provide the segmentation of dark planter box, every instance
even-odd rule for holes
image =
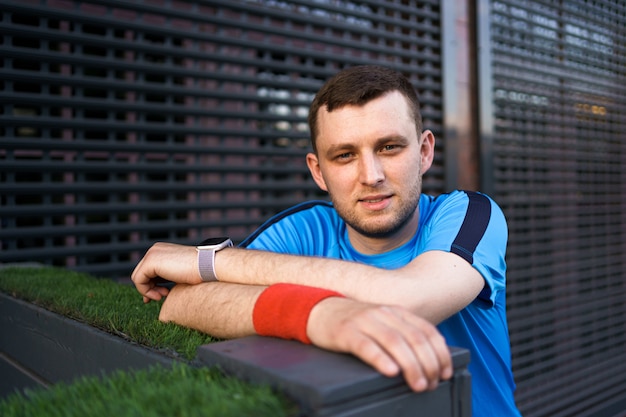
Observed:
[[[63,381],[69,382],[81,375],[98,375],[119,369],[141,369],[157,363],[171,365],[172,359],[141,346],[129,342],[121,338],[31,304],[0,293],[0,372],[3,376],[0,380],[0,397],[14,391]]]
[[[451,380],[440,383],[436,390],[417,394],[410,390],[402,377],[387,378],[352,355],[339,354],[292,341],[255,336],[202,346],[198,350],[198,359],[210,366],[217,365],[227,372],[254,383],[267,383],[297,400],[306,416],[360,417],[407,417],[411,416],[464,417],[471,416],[471,378],[467,369],[469,361],[469,350],[451,348],[455,372]]]
[[[386,378],[353,356],[330,352],[291,341],[255,336],[200,346],[194,365],[218,366],[228,373],[250,382],[268,384],[292,398],[299,404],[304,414],[311,417],[392,416],[398,417],[411,416],[466,417],[471,415],[471,384],[467,366],[469,359],[469,351],[452,348],[455,374],[452,380],[441,383],[437,390],[419,394],[411,392],[401,377]],[[0,397],[16,390],[52,384],[61,381],[69,382],[82,375],[99,375],[118,369],[133,370],[156,364],[170,365],[174,360],[163,354],[28,303],[0,293]]]

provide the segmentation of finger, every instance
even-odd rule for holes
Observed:
[[[367,335],[363,329],[373,325],[380,326],[370,306],[366,306],[346,298],[331,297],[322,301],[313,309],[308,322],[307,333],[315,345],[330,350],[351,353],[384,375],[391,377],[398,375],[400,371],[399,366],[374,338]]]
[[[374,338],[401,370],[408,385],[416,392],[420,392],[437,385],[439,377],[438,362],[428,346],[424,341],[424,337],[391,311],[382,311],[383,315],[380,316],[381,322],[378,329],[370,328],[375,332],[369,335]]]
[[[453,374],[453,366],[449,348],[445,339],[434,325],[422,318],[412,314],[404,310],[399,310],[403,319],[419,329],[430,349],[423,351],[420,349],[416,350],[423,353],[430,352],[434,355],[431,362],[438,364],[431,372],[439,372],[438,378],[445,380],[451,378]],[[419,346],[422,340],[418,339],[411,342],[415,346]],[[428,362],[423,358],[422,363],[432,363]],[[426,372],[430,371],[427,368]]]
[[[144,262],[145,256],[138,264],[133,271],[131,275],[131,280],[140,294],[144,295],[152,288],[151,278],[144,269]]]
[[[416,391],[422,391],[430,387],[435,387],[439,380],[439,361],[436,354],[432,352],[428,353],[428,344],[429,336],[420,335],[420,327],[435,329],[433,333],[438,333],[432,324],[425,321],[411,322],[403,319],[403,309],[359,304],[351,300],[342,298],[330,298],[319,303],[313,311],[309,323],[309,335],[316,345],[334,350],[352,353],[385,375],[395,377],[401,370],[409,386]],[[422,361],[430,363],[433,370],[422,370]],[[426,349],[420,358],[414,350]],[[412,335],[415,331],[418,336]],[[427,373],[431,380],[426,377]],[[424,342],[427,346],[423,347]]]
[[[151,288],[144,294],[144,298],[147,298],[151,300],[158,301],[160,300],[168,294],[168,289],[164,287],[156,287],[156,286]]]
[[[358,324],[348,335],[345,331],[341,333],[341,337],[348,342],[350,352],[354,354],[386,376],[396,376],[401,370],[407,383],[413,390],[418,392],[426,390],[429,386],[429,381],[425,378],[421,365],[406,338],[405,334],[410,330],[410,326],[390,309],[384,308],[367,309],[354,317],[353,324]]]
[[[403,310],[389,307],[382,307],[379,311],[377,317],[380,322],[377,328],[372,327],[368,330],[370,337],[374,338],[401,369],[408,384],[412,389],[419,392],[428,389],[436,389],[442,374],[442,367],[444,362],[440,361],[439,356],[436,350],[441,349],[440,345],[434,346],[432,340],[438,342],[437,338],[438,332],[434,326],[428,322],[418,318],[414,320],[405,320],[405,314]],[[447,352],[447,347],[444,342],[443,347]]]
[[[154,278],[158,276],[155,267],[154,257],[151,255],[159,248],[155,245],[150,248],[131,273],[131,279],[137,291],[143,296],[148,298],[147,302],[151,300],[160,300],[165,294],[158,292],[155,294],[149,294],[155,286]]]
[[[433,391],[438,385],[441,378],[442,368],[437,355],[427,336],[421,332],[414,331],[407,335],[408,346],[418,365],[414,368],[410,368],[420,371],[414,374],[410,370],[406,377],[414,386],[420,389],[426,388]]]
[[[397,363],[377,341],[367,336],[363,333],[355,332],[348,335],[349,344],[351,345],[347,350],[352,353],[384,375],[390,377],[398,375],[401,370]]]

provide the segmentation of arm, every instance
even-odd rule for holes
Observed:
[[[354,354],[386,376],[395,376],[402,372],[407,383],[413,390],[418,391],[435,388],[441,379],[449,379],[453,374],[451,361],[445,340],[432,324],[398,307],[389,307],[367,304],[344,298],[333,297],[322,301],[313,308],[307,322],[307,335],[316,346],[329,350]],[[159,318],[163,321],[171,321],[223,338],[241,337],[255,333],[252,321],[252,313],[256,300],[265,287],[219,283],[204,283],[197,285],[180,284],[174,287],[163,306]]]
[[[366,265],[333,259],[287,255],[254,250],[232,249],[224,249],[216,254],[215,262],[217,275],[222,282],[228,282],[253,285],[269,285],[280,282],[314,286],[334,290],[362,302],[390,305],[399,305],[436,324],[462,309],[474,300],[486,284],[480,273],[467,262],[455,254],[439,251],[431,251],[423,253],[403,268],[392,270],[387,270]]]
[[[215,282],[194,285],[180,284],[175,286],[170,292],[160,311],[159,320],[166,322],[174,322],[180,325],[198,330],[216,337],[226,339],[242,337],[255,334],[252,318],[252,309],[258,297],[265,287],[255,286],[248,286]]]
[[[279,254],[264,251],[229,248],[216,253],[215,262],[216,272],[221,282],[265,286],[280,282],[314,286],[334,290],[362,302],[389,305],[399,305],[436,324],[460,310],[474,300],[484,286],[484,279],[474,268],[457,255],[440,251],[429,251],[417,257],[405,267],[392,271],[356,263],[332,259]],[[202,284],[197,265],[197,253],[194,247],[157,242],[148,252],[133,272],[132,278],[138,290],[144,297],[144,301],[160,299],[168,293],[166,288],[157,286],[152,278],[161,277],[178,283],[189,284]],[[194,292],[189,294],[204,296],[204,292]]]
[[[486,212],[490,219],[485,233],[475,251],[473,265],[456,254],[449,252],[454,236],[460,231],[462,216],[467,210],[467,197],[460,193],[438,208],[435,215],[430,215],[428,227],[432,230],[425,251],[401,269],[386,270],[360,264],[326,258],[285,255],[255,250],[226,249],[216,253],[215,268],[220,281],[250,285],[268,285],[281,282],[320,287],[337,291],[349,297],[365,302],[390,305],[400,305],[434,323],[438,323],[467,306],[485,289],[483,300],[504,288],[504,255],[507,234],[506,221],[500,209],[492,202],[491,210],[480,208],[481,213]],[[182,278],[179,271],[158,271],[155,276],[161,276],[171,280],[193,284],[201,282],[197,269],[196,250],[192,247],[179,247],[187,253],[185,264],[189,271]],[[139,276],[138,280],[133,279],[139,291],[149,298],[158,299],[165,293],[151,290],[150,281],[153,276]],[[275,240],[286,234],[281,232],[278,236],[269,236],[261,247],[270,247]],[[286,230],[296,230],[299,218],[287,223]],[[168,277],[165,273],[178,273],[175,279]]]
[[[313,308],[307,322],[306,332],[312,343],[325,349],[353,354],[385,375],[394,376],[402,372],[408,384],[416,391],[435,388],[440,379],[449,379],[452,374],[451,359],[444,339],[432,324],[400,307],[376,305],[345,298],[332,297],[322,301]],[[256,333],[251,317],[255,302],[265,287],[252,285],[242,285],[218,282],[202,283],[197,270],[197,257],[195,248],[164,243],[160,243],[153,246],[133,271],[132,278],[145,301],[160,299],[164,296],[168,296],[162,307],[159,319],[163,321],[171,321],[223,338],[239,337]],[[154,277],[161,277],[180,283],[169,292],[165,287],[157,287],[154,283]]]
[[[198,273],[197,254],[195,247],[164,243],[157,243],[151,248],[133,271],[132,279],[137,289],[144,297],[144,301],[159,300],[168,294],[167,288],[157,286],[153,278],[161,277],[179,284],[200,284],[197,289],[185,288],[184,302],[169,301],[165,314],[176,306],[184,310],[192,310],[191,305],[211,304],[223,309],[233,308],[234,300],[250,286],[258,286],[256,295],[266,286],[281,282],[320,287],[334,290],[356,300],[368,303],[388,305],[399,305],[436,324],[467,305],[474,299],[483,287],[484,282],[479,273],[466,262],[456,255],[438,251],[425,252],[402,269],[387,270],[356,263],[332,259],[279,254],[263,251],[228,248],[216,253],[215,264],[220,283],[203,283]],[[257,298],[248,294],[241,302],[250,305]],[[203,329],[209,333],[217,335],[216,330]],[[246,285],[227,286],[227,282]],[[232,328],[235,324],[225,324],[226,328]]]
[[[384,269],[330,259],[297,257],[250,251],[241,254],[230,250],[220,252],[216,257],[216,269],[221,281],[266,285],[279,282],[316,286],[337,291],[356,299],[367,302],[402,306],[434,323],[438,323],[461,310],[478,298],[487,305],[493,302],[498,291],[504,290],[506,264],[504,260],[507,236],[506,218],[497,204],[487,197],[478,193],[457,192],[444,199],[439,199],[425,212],[426,220],[417,246],[421,254],[404,267],[397,269]],[[258,249],[268,248],[274,252],[303,252],[322,256],[326,253],[325,236],[315,226],[316,222],[333,222],[324,212],[313,211],[288,216],[263,231],[251,244]],[[320,242],[313,247],[302,246],[292,250],[289,245],[281,245],[282,239],[301,233],[305,242]],[[301,223],[314,226],[299,229]]]

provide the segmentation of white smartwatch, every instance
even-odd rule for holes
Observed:
[[[200,275],[203,281],[208,282],[213,281],[217,281],[214,265],[215,253],[216,252],[225,248],[234,246],[231,239],[227,237],[219,237],[215,238],[210,238],[203,241],[196,247],[198,254],[198,266]]]

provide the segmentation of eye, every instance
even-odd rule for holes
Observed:
[[[399,151],[402,147],[401,145],[395,144],[387,144],[381,147],[379,152],[384,153],[394,153]]]
[[[349,152],[345,152],[345,153],[338,154],[335,158],[337,160],[346,160],[350,159],[353,155],[353,154]]]

